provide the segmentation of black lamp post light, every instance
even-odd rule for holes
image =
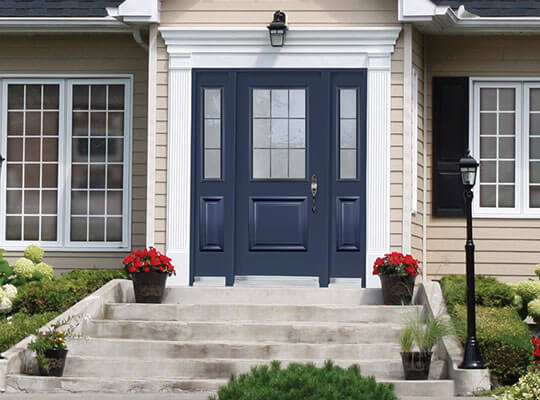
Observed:
[[[464,195],[466,211],[467,227],[467,236],[465,248],[466,252],[467,300],[467,338],[465,346],[464,358],[459,368],[464,369],[485,369],[481,356],[478,342],[476,338],[476,320],[475,297],[475,269],[474,252],[475,248],[473,240],[472,217],[472,212],[473,188],[476,182],[477,173],[479,164],[468,152],[465,156],[459,160],[459,164],[462,182],[464,187]]]
[[[286,14],[280,10],[275,12],[273,16],[273,20],[268,27],[270,38],[270,43],[272,47],[283,47],[287,30],[286,19]]]

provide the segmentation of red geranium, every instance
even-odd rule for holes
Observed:
[[[419,261],[410,255],[404,255],[398,252],[387,253],[383,258],[377,258],[374,263],[373,270],[373,275],[386,274],[393,274],[408,275],[414,277],[419,273]]]
[[[158,272],[166,272],[169,276],[176,275],[174,267],[171,263],[171,259],[163,254],[153,247],[147,249],[135,250],[129,255],[125,257],[123,261],[124,267],[128,274],[153,271]]]
[[[531,341],[534,347],[533,354],[535,358],[540,358],[540,335],[537,339],[535,336],[532,336]]]

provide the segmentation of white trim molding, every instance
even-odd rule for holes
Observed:
[[[372,278],[371,269],[374,259],[390,249],[390,120],[391,56],[401,30],[400,26],[387,27],[355,27],[333,28],[314,27],[290,28],[287,34],[285,46],[281,48],[270,47],[267,28],[261,27],[192,27],[188,28],[164,27],[159,29],[165,41],[169,55],[168,164],[167,191],[168,195],[166,244],[168,256],[172,258],[177,270],[177,278],[168,280],[170,285],[189,285],[190,268],[191,129],[192,68],[368,68],[367,120],[367,165],[366,282],[368,287],[377,287],[380,280]]]
[[[126,0],[117,7],[106,7],[109,16],[116,18],[126,23],[137,24],[160,23],[160,11],[159,6],[160,0]]]

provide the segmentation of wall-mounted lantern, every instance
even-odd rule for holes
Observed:
[[[273,16],[273,20],[268,27],[270,38],[270,42],[272,47],[283,47],[285,40],[286,33],[287,29],[286,20],[286,14],[281,10],[275,12]]]

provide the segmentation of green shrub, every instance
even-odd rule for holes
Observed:
[[[540,264],[538,264],[535,269],[535,273],[539,278],[540,276]]]
[[[525,307],[528,303],[537,298],[540,297],[540,282],[538,281],[527,280],[520,282],[516,285],[516,292],[522,299]]]
[[[57,280],[62,281],[66,281],[77,282],[86,287],[89,293],[93,292],[101,287],[111,280],[116,279],[127,279],[127,276],[124,270],[96,269],[98,270],[74,270],[71,272],[63,275]]]
[[[86,288],[81,285],[74,282],[64,281],[49,281],[45,280],[30,282],[19,288],[19,292],[13,303],[13,312],[24,312],[28,314],[36,314],[48,312],[55,312],[60,313],[73,305],[87,294]]]
[[[491,308],[478,306],[477,311],[477,337],[484,362],[491,372],[492,377],[497,383],[506,385],[515,383],[527,370],[533,359],[532,354],[533,350],[530,331],[528,327],[521,319],[513,308]],[[463,344],[465,342],[467,332],[466,328],[467,324],[466,306],[458,305],[453,308],[452,317],[457,334]]]
[[[53,280],[43,280],[30,282],[20,288],[19,293],[13,303],[13,309],[15,312],[20,311],[30,314],[49,312],[56,312],[60,313],[64,311],[86,296],[98,289],[112,279],[123,278],[127,277],[122,270],[76,270]]]
[[[10,319],[5,319],[0,321],[0,352],[3,352],[7,350],[12,346],[33,333],[37,329],[56,317],[57,313],[48,313],[32,315],[31,316],[21,313],[14,314]]]
[[[251,373],[242,375],[238,377],[232,376],[227,386],[220,388],[217,395],[209,398],[213,400],[343,400],[398,400],[394,394],[392,385],[376,383],[374,377],[362,378],[358,366],[353,366],[345,370],[327,361],[324,367],[318,368],[311,364],[291,364],[285,369],[281,368],[279,362],[273,361],[270,367],[264,366],[252,368]]]
[[[511,400],[534,399],[540,399],[540,370],[535,370],[533,369],[526,375],[520,378],[518,383],[507,389],[504,393],[502,397],[503,400]]]
[[[482,305],[488,307],[503,307],[513,305],[515,293],[513,289],[507,285],[498,281],[494,277],[478,276],[475,281],[475,300],[477,305]],[[462,305],[466,304],[466,279],[464,275],[451,275],[441,278],[441,287],[443,291],[447,305],[451,308],[456,305]]]

